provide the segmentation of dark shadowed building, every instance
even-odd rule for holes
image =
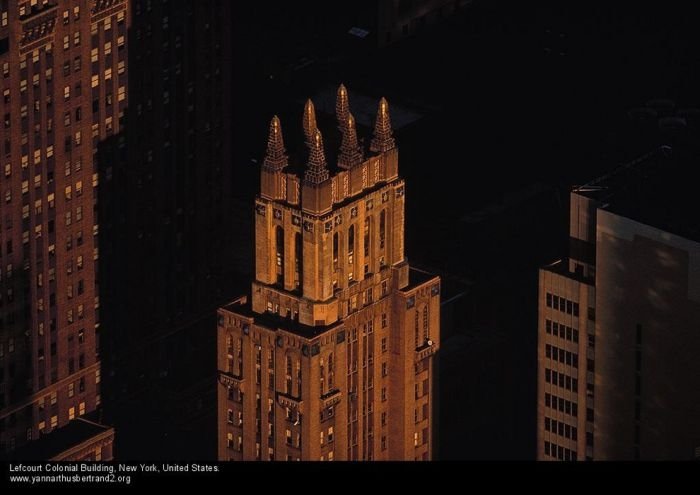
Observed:
[[[108,397],[105,406],[118,431],[125,425],[125,436],[118,439],[120,455],[129,458],[205,459],[215,457],[215,432],[204,418],[213,415],[214,391],[211,382],[216,370],[212,362],[216,350],[214,324],[217,307],[238,293],[233,270],[250,259],[250,247],[237,248],[235,218],[250,218],[233,207],[234,182],[231,149],[232,40],[231,33],[231,1],[202,1],[131,0],[132,24],[129,35],[128,124],[119,138],[100,145],[105,163],[114,164],[111,182],[101,192],[104,202],[102,224],[103,317],[107,338],[104,343]],[[126,150],[119,150],[119,142],[127,142]]]
[[[538,373],[538,459],[549,460],[685,460],[697,458],[700,445],[700,362],[696,359],[700,344],[700,231],[696,216],[697,196],[689,174],[696,162],[684,152],[665,146],[571,192],[570,257],[540,270]]]

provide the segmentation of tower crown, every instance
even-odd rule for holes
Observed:
[[[358,143],[354,117],[349,111],[341,126],[342,138],[340,153],[338,160],[338,166],[345,169],[348,169],[362,162],[362,153]]]
[[[383,96],[380,101],[374,129],[374,135],[370,146],[370,150],[377,153],[385,152],[391,149],[395,148],[395,142],[392,133],[391,123],[388,104],[385,98]]]
[[[314,132],[317,128],[315,109],[314,105],[311,99],[307,99],[304,109],[303,124],[303,128],[306,142],[310,145],[313,141],[314,136]]]
[[[342,131],[350,114],[348,94],[347,90],[343,84],[340,84],[337,92],[336,105],[336,118],[337,118],[339,127]]]
[[[309,144],[309,157],[308,166],[304,177],[306,182],[318,184],[328,179],[329,175],[325,154],[323,146],[323,142],[320,130],[315,128],[312,141]]]
[[[276,114],[272,119],[270,123],[268,140],[266,153],[263,165],[268,168],[276,170],[280,170],[287,166],[288,162],[284,144],[280,121]]]

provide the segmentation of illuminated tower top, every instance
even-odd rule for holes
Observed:
[[[288,163],[282,133],[281,126],[279,118],[275,115],[272,119],[270,124],[268,141],[266,154],[263,166],[275,170],[282,170]]]
[[[374,134],[370,148],[373,152],[385,152],[395,147],[395,142],[392,135],[391,122],[389,112],[388,104],[385,98],[381,97],[374,130]]]
[[[313,102],[309,98],[305,105],[303,119],[303,127],[306,143],[312,143],[315,131],[317,127],[316,121],[315,108]]]
[[[336,107],[336,117],[338,121],[338,124],[342,131],[347,121],[349,114],[349,106],[348,95],[347,90],[343,84],[340,84],[337,92]]]
[[[337,153],[327,153],[321,131],[318,127],[313,102],[307,99],[302,119],[305,145],[308,150],[305,161],[289,168],[279,118],[273,117],[270,127],[266,153],[261,170],[261,190],[256,203],[256,232],[255,277],[252,294],[252,310],[257,313],[290,314],[291,319],[309,327],[330,325],[348,314],[350,301],[360,284],[378,283],[396,269],[396,288],[407,285],[407,266],[404,256],[404,185],[398,174],[398,152],[392,134],[388,103],[384,98],[380,100],[372,145],[365,151],[360,144],[354,118],[350,110],[347,88],[340,85],[336,110],[342,140]]]
[[[319,129],[315,129],[311,143],[309,143],[309,155],[308,166],[304,178],[305,182],[312,184],[319,184],[329,179],[329,173],[326,160],[321,133]]]

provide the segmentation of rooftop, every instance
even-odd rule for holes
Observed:
[[[66,426],[54,430],[50,433],[42,435],[38,440],[32,442],[12,453],[12,458],[22,460],[49,460],[57,458],[69,450],[97,439],[101,435],[108,435],[113,434],[113,428],[89,420],[81,417],[71,421]]]
[[[561,275],[584,284],[593,285],[596,281],[591,277],[586,277],[579,273],[573,272],[569,270],[569,258],[565,258],[545,266],[541,269],[560,275]]]
[[[287,317],[268,312],[262,313],[257,313],[253,311],[249,300],[243,301],[239,300],[222,307],[227,310],[248,318],[254,318],[256,323],[271,329],[279,329],[290,332],[305,338],[311,339],[328,331],[338,327],[341,323],[335,323],[330,325],[314,326],[306,325]]]
[[[589,197],[598,201],[603,209],[638,222],[696,241],[700,241],[700,220],[696,213],[700,204],[696,183],[692,179],[698,166],[696,154],[683,147],[674,147],[663,145],[635,159],[616,168],[612,172],[573,189],[574,193]]]
[[[409,285],[403,289],[405,291],[410,290],[427,282],[437,278],[437,275],[421,269],[411,267],[409,270]]]

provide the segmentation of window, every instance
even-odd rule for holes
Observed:
[[[339,233],[335,232],[333,236],[333,268],[334,270],[338,270],[339,265],[338,261],[339,253]]]
[[[428,341],[429,339],[429,325],[428,310],[427,305],[423,307],[422,315],[423,323],[423,337],[424,341]]]
[[[355,226],[351,225],[348,231],[348,242],[347,246],[348,252],[348,264],[353,265],[354,261],[354,256],[355,234]],[[349,280],[353,280],[353,271],[352,267],[350,267],[349,277],[348,275]]]

